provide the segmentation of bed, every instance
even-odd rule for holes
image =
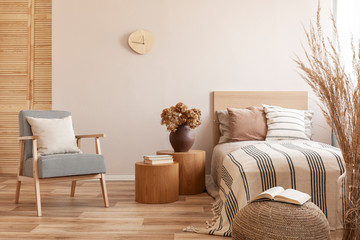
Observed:
[[[292,92],[213,92],[214,125],[214,147],[211,166],[211,176],[207,180],[207,190],[216,200],[213,208],[214,218],[206,229],[191,229],[194,231],[216,235],[231,236],[232,221],[238,211],[247,204],[251,198],[271,187],[280,186],[287,188],[293,188],[307,193],[312,197],[312,201],[322,210],[327,217],[332,228],[340,223],[336,219],[343,212],[344,206],[343,198],[336,196],[339,194],[337,181],[344,172],[344,164],[342,155],[339,149],[326,144],[304,139],[289,140],[283,139],[272,141],[247,141],[227,142],[218,144],[220,135],[219,124],[216,111],[231,108],[245,108],[251,106],[271,105],[294,109],[307,110],[308,100],[308,92],[298,91]]]

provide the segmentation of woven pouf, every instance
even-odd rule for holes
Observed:
[[[265,239],[272,240],[284,239],[289,240],[289,239],[314,240],[330,239],[330,227],[325,215],[316,205],[311,202],[307,202],[301,206],[297,205],[271,201],[262,201],[258,202],[254,202],[247,205],[239,211],[233,221],[232,230],[232,239],[241,240],[261,240]]]

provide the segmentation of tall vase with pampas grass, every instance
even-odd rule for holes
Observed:
[[[345,210],[343,240],[360,240],[360,88],[360,40],[359,45],[355,46],[353,40],[351,45],[353,54],[352,61],[354,74],[345,72],[340,56],[338,33],[335,20],[332,16],[333,28],[335,35],[335,42],[331,41],[331,37],[326,37],[322,30],[320,22],[320,5],[319,3],[316,25],[310,24],[310,28],[306,33],[309,50],[305,50],[305,60],[303,61],[298,57],[294,59],[300,70],[300,74],[305,81],[309,84],[322,103],[321,108],[326,119],[336,135],[346,166],[346,205]]]

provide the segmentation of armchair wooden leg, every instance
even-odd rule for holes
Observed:
[[[105,178],[105,174],[101,174],[100,183],[101,183],[102,193],[104,201],[104,204],[107,209],[109,206],[108,198],[107,193],[106,183]]]
[[[21,185],[21,181],[17,180],[16,190],[15,203],[19,203],[20,191]]]
[[[36,198],[37,212],[37,216],[42,216],[41,204],[40,189],[40,184],[39,179],[34,178],[36,179],[34,179],[35,193]]]
[[[75,193],[76,185],[76,181],[72,181],[71,189],[71,193],[70,196],[73,197],[74,197]]]

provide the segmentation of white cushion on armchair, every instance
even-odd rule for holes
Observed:
[[[38,145],[38,154],[46,154],[69,153],[78,153],[82,151],[77,147],[72,121],[72,116],[57,119],[39,118],[28,117],[26,118],[31,127],[32,132],[34,136],[39,136]]]

